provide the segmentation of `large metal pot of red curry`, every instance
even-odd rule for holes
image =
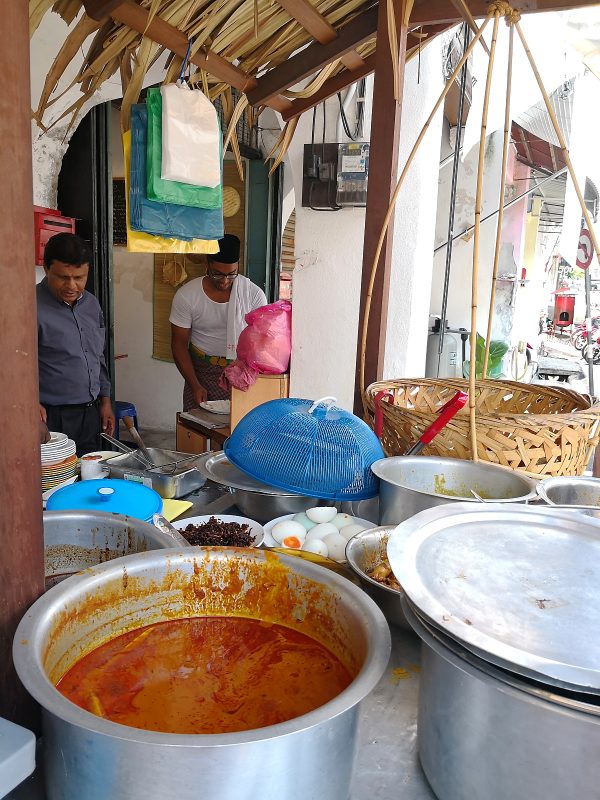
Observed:
[[[227,548],[191,548],[139,553],[96,566],[55,586],[36,602],[20,622],[14,641],[14,662],[21,681],[43,709],[46,789],[48,800],[276,800],[345,800],[349,798],[359,702],[376,686],[386,666],[390,650],[389,628],[380,610],[364,592],[344,578],[310,562],[264,551]]]

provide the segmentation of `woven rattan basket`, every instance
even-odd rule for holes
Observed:
[[[600,405],[592,406],[589,398],[567,388],[533,386],[510,381],[484,380],[477,382],[477,453],[480,460],[520,470],[533,477],[569,475],[582,475],[587,466],[600,434]],[[434,420],[438,411],[459,389],[468,393],[468,382],[460,379],[400,379],[373,383],[366,391],[367,422],[374,425],[375,397],[381,391],[390,392],[394,398],[394,406],[388,401],[381,403],[384,418],[382,444],[387,456],[404,454]],[[470,459],[471,453],[468,407],[464,407],[423,451],[423,455]]]

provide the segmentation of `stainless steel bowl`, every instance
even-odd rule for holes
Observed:
[[[600,479],[584,476],[579,477],[565,476],[545,479],[537,485],[537,491],[541,499],[549,505],[570,506],[574,511],[578,511],[592,517],[600,518]]]
[[[357,575],[364,590],[380,607],[389,623],[402,627],[412,632],[412,628],[408,624],[401,605],[401,600],[404,595],[403,591],[397,591],[382,584],[371,578],[368,573],[387,558],[387,545],[388,539],[395,526],[383,526],[360,532],[349,540],[346,547],[346,558],[351,568]]]
[[[138,519],[114,513],[87,511],[69,510],[65,511],[46,511],[43,515],[46,584],[47,588],[82,570],[125,555],[159,549],[166,549],[178,546],[189,546],[182,537],[176,538],[172,535]]]
[[[358,587],[333,572],[308,561],[256,549],[192,548],[140,553],[103,564],[72,577],[47,592],[26,612],[15,634],[13,655],[16,671],[27,690],[42,706],[47,800],[141,800],[173,798],[180,800],[308,800],[341,800],[349,796],[356,741],[359,702],[376,686],[386,668],[391,646],[389,628],[378,606]],[[194,735],[160,733],[117,724],[78,707],[56,690],[56,682],[84,653],[124,632],[171,618],[231,614],[257,618],[309,632],[340,658],[355,678],[345,690],[322,706],[295,719],[259,729],[232,733]]]
[[[233,493],[236,505],[243,515],[262,523],[268,522],[276,518],[289,514],[293,514],[302,512],[309,508],[322,504],[325,502],[315,498],[292,494],[270,494],[239,489],[235,489]]]
[[[382,459],[372,464],[372,470],[380,479],[379,524],[384,525],[396,525],[424,510],[448,503],[465,502],[480,502],[470,491],[474,490],[483,499],[503,503],[528,502],[536,499],[536,481],[512,469],[487,463],[430,456],[401,456]]]

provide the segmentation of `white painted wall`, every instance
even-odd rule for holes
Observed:
[[[455,240],[453,244],[447,311],[447,320],[452,328],[464,327],[471,330],[471,284],[473,249],[473,235],[470,233]],[[479,266],[477,326],[479,333],[486,335],[496,234],[497,216],[481,223]],[[478,144],[465,155],[459,169],[454,226],[454,234],[465,231],[473,225],[477,175],[478,149]],[[520,268],[524,214],[524,205],[520,203],[505,211],[499,269],[499,275],[515,274]],[[487,138],[484,163],[484,177],[482,199],[482,219],[498,209],[502,153],[503,132],[497,131]],[[436,247],[446,241],[448,230],[448,215],[450,202],[452,167],[451,162],[440,171],[438,205],[435,233]],[[497,282],[493,337],[504,338],[509,334],[512,311],[513,283]],[[441,312],[446,254],[446,248],[435,253],[431,297],[431,314],[439,316]],[[446,125],[443,157],[449,149]],[[521,192],[525,182],[519,180],[516,192]],[[507,185],[513,183],[510,169],[507,175]],[[518,169],[514,176],[523,177]]]
[[[431,287],[433,271],[432,264],[435,233],[434,221],[437,213],[439,160],[443,115],[440,110],[435,118],[417,152],[399,196],[396,209],[384,371],[384,378],[418,377],[424,374]],[[435,40],[421,55],[420,82],[417,82],[417,60],[413,59],[407,66],[404,86],[399,165],[401,170],[413,146],[443,87],[441,64],[441,43]]]
[[[296,248],[297,264],[294,274],[293,348],[291,371],[291,393],[295,396],[314,398],[333,394],[344,408],[352,409],[354,396],[365,211],[357,208],[331,212],[317,212],[301,207],[303,146],[311,140],[312,111],[301,118],[288,154],[296,195]],[[431,276],[431,263],[437,196],[437,164],[439,160],[441,115],[435,121],[423,143],[398,200],[396,214],[385,366],[386,377],[423,373]],[[414,59],[406,68],[404,91],[400,169],[441,89],[441,67],[440,44],[434,41],[424,52],[421,61],[421,80],[417,84],[417,63]],[[327,103],[327,142],[336,140],[338,98]],[[369,135],[372,85],[369,81],[365,138]],[[321,130],[320,110],[317,116],[317,131]]]

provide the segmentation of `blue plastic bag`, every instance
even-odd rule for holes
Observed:
[[[170,238],[175,238],[188,241],[192,239],[214,240],[222,238],[224,234],[223,212],[222,207],[215,209],[205,209],[158,202],[148,199],[146,192],[147,111],[144,104],[137,104],[132,107],[130,186],[130,223],[133,230]]]

